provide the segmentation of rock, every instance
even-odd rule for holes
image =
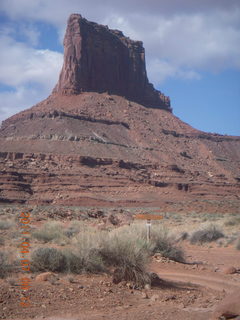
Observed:
[[[157,207],[162,207],[165,212],[178,211],[214,212],[218,211],[231,212],[239,209],[239,182],[238,178],[239,163],[240,137],[211,134],[196,130],[165,110],[147,108],[130,100],[143,101],[145,106],[159,106],[159,96],[155,89],[149,89],[153,94],[149,94],[147,78],[145,73],[144,52],[141,43],[132,41],[126,38],[120,33],[84,20],[78,14],[70,17],[65,46],[65,60],[59,82],[53,94],[38,104],[3,121],[0,130],[0,204],[38,205],[34,208],[36,220],[57,219],[69,220],[76,219],[89,219],[87,212],[71,210],[72,215],[60,208],[69,206],[98,208],[115,206],[124,208],[129,206],[142,207],[143,203],[153,203]],[[116,59],[116,65],[121,66],[129,62],[128,68],[122,68],[116,77],[117,70],[111,59]],[[221,154],[228,159],[220,166],[216,156]],[[230,195],[237,202],[219,201],[219,193],[222,199]],[[93,215],[99,224],[102,214],[94,210]],[[108,92],[114,91],[118,95],[110,95],[106,92],[100,93],[109,84]],[[198,202],[194,201],[197,193],[200,199],[217,200]],[[104,73],[97,73],[95,80],[92,73],[102,68]],[[206,174],[210,170],[215,172],[211,180]],[[108,77],[117,78],[116,87],[113,80],[108,84]],[[160,263],[172,263],[169,259],[161,258]],[[95,87],[98,92],[82,92]],[[56,208],[44,211],[40,206]],[[105,67],[99,65],[98,59],[105,62]],[[81,36],[81,48],[81,53],[77,44]],[[112,41],[116,42],[117,49],[111,47]],[[108,225],[109,212],[104,218]],[[128,217],[130,223],[132,216],[129,211]],[[192,160],[185,157],[191,154]],[[120,224],[124,222],[121,217]]]
[[[149,299],[148,293],[146,292],[142,292],[142,298],[145,299]]]
[[[145,284],[144,289],[146,290],[150,290],[151,289],[151,285],[149,284]]]
[[[150,299],[151,301],[155,301],[159,300],[159,295],[155,294],[153,296],[152,295]]]
[[[223,273],[228,274],[234,274],[238,272],[236,268],[232,266],[231,267],[225,268],[223,271]]]
[[[156,273],[152,272],[150,273],[149,274],[151,285],[152,286],[161,286],[159,285],[163,284],[163,280],[159,278],[159,277]]]
[[[232,293],[228,295],[219,303],[215,309],[214,314],[213,312],[212,320],[216,320],[220,318],[221,317],[225,317],[226,319],[233,318],[239,316],[240,316],[240,291],[238,290],[237,290]]]
[[[53,281],[58,279],[58,278],[54,273],[50,272],[45,272],[43,273],[42,273],[36,276],[35,280],[40,282],[45,281]]]
[[[134,41],[124,36],[122,32],[117,30],[112,30],[105,26],[90,22],[82,17],[80,14],[72,14],[68,20],[67,28],[64,40],[64,62],[58,83],[52,92],[65,95],[79,94],[86,91],[105,92],[124,96],[130,100],[138,102],[149,107],[156,107],[165,109],[171,112],[170,103],[170,99],[154,88],[149,82],[147,76],[145,62],[145,51],[141,41]]]

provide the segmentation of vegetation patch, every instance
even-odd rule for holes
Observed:
[[[213,225],[209,225],[211,226],[206,226],[205,228],[198,230],[193,233],[190,238],[190,242],[193,244],[200,243],[205,243],[212,242],[225,237],[221,230],[219,230],[217,226]]]
[[[227,220],[226,220],[224,224],[226,225],[224,226],[232,226],[239,225],[240,223],[240,216],[233,216],[235,217],[231,217]]]
[[[63,228],[60,223],[56,222],[47,222],[47,223],[43,225],[40,229],[33,232],[32,231],[32,236],[36,239],[43,242],[49,242],[54,240],[57,241],[63,240],[67,237],[65,236]]]
[[[0,251],[0,278],[5,278],[10,272],[11,274],[12,268],[12,267],[10,263],[9,262],[9,258],[7,254],[3,251]]]
[[[47,271],[58,272],[62,272],[67,270],[67,260],[64,254],[59,250],[55,248],[42,247],[37,249],[32,253],[31,258],[31,266],[33,271]]]
[[[174,261],[180,262],[184,262],[185,261],[184,254],[183,250],[179,247],[175,245],[174,240],[169,236],[167,231],[159,228],[154,230],[153,229],[151,242],[152,244],[152,250],[153,254],[158,253],[159,253],[164,257]]]
[[[240,250],[240,239],[239,237],[236,243],[236,249],[239,250]]]
[[[9,220],[0,220],[0,230],[6,230],[10,229],[13,225],[13,222]]]

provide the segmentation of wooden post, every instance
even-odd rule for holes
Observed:
[[[151,221],[152,220],[148,219],[146,224],[147,228],[147,240],[149,243],[151,236]]]
[[[147,240],[149,243],[151,236],[151,220],[159,220],[163,219],[163,216],[150,214],[137,214],[133,217],[136,219],[147,220],[146,226],[147,228]]]

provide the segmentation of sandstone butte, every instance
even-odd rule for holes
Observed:
[[[240,137],[206,133],[193,128],[176,117],[172,112],[169,98],[152,86],[148,81],[145,64],[145,54],[142,42],[129,39],[120,31],[88,21],[78,14],[72,14],[68,21],[64,42],[64,61],[59,80],[52,93],[47,99],[30,108],[11,117],[3,122],[0,131],[0,204],[51,205],[64,205],[126,207],[158,207],[162,210],[212,212],[239,212],[240,188]]]

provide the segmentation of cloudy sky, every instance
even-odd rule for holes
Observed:
[[[57,81],[62,62],[62,41],[68,16],[72,13],[80,13],[89,20],[122,30],[124,34],[136,40],[143,40],[146,51],[146,60],[149,80],[159,89],[171,98],[174,114],[198,129],[225,134],[240,135],[240,0],[234,0],[129,0],[25,0],[0,0],[0,121],[17,112],[33,105],[48,96]]]

